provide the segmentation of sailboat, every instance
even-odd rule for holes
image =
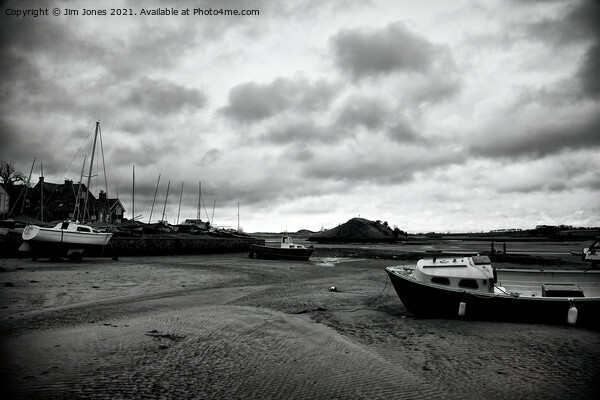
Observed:
[[[107,245],[113,234],[109,232],[101,232],[87,225],[76,220],[59,222],[56,226],[50,228],[33,225],[29,225],[24,228],[22,235],[24,243],[18,250],[31,252],[35,254],[45,253],[49,253],[53,255],[66,255],[72,259],[76,260],[80,260],[83,252],[89,249],[101,248]],[[91,159],[88,178],[88,189],[84,203],[84,210],[86,209],[88,200],[90,183],[97,140],[100,129],[100,122],[96,121],[95,134],[92,148]],[[79,197],[76,202],[79,204]]]

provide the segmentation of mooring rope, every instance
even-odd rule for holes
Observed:
[[[389,291],[390,291],[392,286],[391,283],[389,276],[389,275],[386,274],[386,279],[384,287],[380,293],[378,297],[378,310],[381,306],[381,299],[382,295],[386,288],[388,289],[387,294],[386,292],[386,297],[389,296]],[[388,281],[390,281],[390,285],[388,287]]]

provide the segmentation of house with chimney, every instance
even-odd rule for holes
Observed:
[[[16,185],[12,187],[14,192],[11,196],[19,204],[13,205],[16,214],[22,214],[46,222],[50,221],[75,219],[88,222],[97,222],[118,223],[122,222],[125,209],[118,198],[108,198],[107,193],[101,190],[97,198],[93,195],[83,183],[75,183],[71,180],[65,180],[63,184],[45,182],[44,177],[40,177],[38,183],[32,188],[27,188],[23,185]]]
[[[0,187],[0,218],[3,218],[8,215],[9,211],[9,196],[6,190],[1,186]]]

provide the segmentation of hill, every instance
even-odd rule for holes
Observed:
[[[321,243],[344,242],[394,242],[399,240],[392,229],[388,226],[381,223],[372,221],[362,218],[353,218],[347,222],[334,228],[309,236],[308,240]]]

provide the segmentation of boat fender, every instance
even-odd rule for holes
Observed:
[[[578,311],[577,309],[573,303],[572,299],[568,299],[570,300],[570,307],[568,311],[567,322],[572,325],[576,324],[577,321]]]
[[[463,301],[462,300],[459,304],[458,315],[460,316],[464,316],[466,311],[466,303]]]

